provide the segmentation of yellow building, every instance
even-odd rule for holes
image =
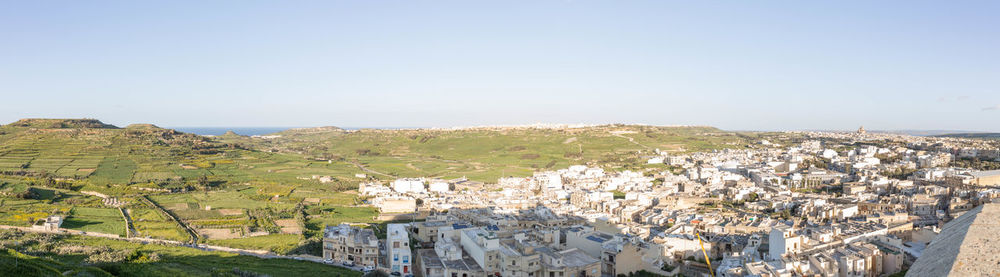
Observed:
[[[992,170],[990,171],[982,171],[968,173],[973,177],[971,184],[982,186],[1000,186],[1000,170]]]

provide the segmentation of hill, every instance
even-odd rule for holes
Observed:
[[[307,160],[302,155],[259,151],[237,144],[145,124],[117,128],[92,120],[23,120],[0,127],[0,225],[29,226],[39,219],[55,214],[67,216],[63,227],[82,231],[125,236],[138,236],[273,251],[279,253],[308,253],[317,256],[317,236],[324,225],[345,222],[373,222],[378,209],[360,204],[356,196],[342,191],[356,188],[360,179],[353,176],[362,171],[351,163]],[[311,176],[335,176],[332,182],[321,182]],[[116,207],[122,207],[128,214],[120,212]],[[267,235],[249,237],[250,233]]]
[[[965,138],[988,139],[1000,139],[1000,133],[952,133],[950,134],[937,135],[936,137],[944,137],[961,138]]]
[[[124,190],[141,187],[148,189],[189,189],[209,185],[258,181],[301,183],[300,177],[315,175],[330,175],[353,176],[352,165],[344,164],[338,166],[307,161],[300,156],[256,151],[237,144],[221,142],[208,137],[184,133],[147,124],[136,124],[121,128],[88,119],[27,119],[0,126],[0,175],[42,178],[48,177],[74,181],[90,190],[103,191]]]
[[[116,129],[118,127],[93,119],[23,119],[4,126],[7,127],[41,128],[51,129],[66,128],[85,128],[108,129]]]
[[[243,145],[265,151],[303,155],[312,159],[348,162],[379,178],[416,177],[468,178],[477,181],[492,182],[502,175],[525,176],[537,170],[555,169],[575,164],[590,164],[613,167],[639,166],[646,161],[639,156],[652,154],[656,149],[677,153],[715,149],[744,147],[749,141],[746,136],[709,127],[666,127],[631,125],[605,125],[579,128],[495,128],[382,130],[376,129],[348,130],[332,127],[294,129],[273,134],[266,138],[224,136],[220,141]]]

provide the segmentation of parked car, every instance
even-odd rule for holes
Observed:
[[[345,261],[344,260],[343,265],[347,267],[351,267],[355,266],[355,263],[352,261]]]
[[[401,273],[397,271],[398,272],[392,272],[391,275],[394,276],[402,276],[402,274]]]
[[[324,263],[328,263],[329,264],[333,263],[333,260],[331,259],[326,259],[325,258]]]

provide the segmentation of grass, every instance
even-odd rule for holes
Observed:
[[[90,232],[94,232],[112,234],[125,235],[125,224],[124,219],[117,209],[105,208],[95,208],[80,207],[71,209],[70,216],[66,218],[62,226],[64,228]]]
[[[235,147],[203,137],[153,127],[141,128],[75,128],[83,125],[62,120],[44,120],[44,124],[18,123],[0,126],[0,171],[24,172],[41,176],[51,176],[61,178],[72,178],[84,185],[86,189],[110,195],[119,195],[139,193],[138,187],[176,189],[190,186],[203,187],[202,177],[209,177],[208,181],[215,185],[254,182],[262,182],[289,185],[315,184],[319,182],[298,178],[314,175],[337,176],[342,189],[353,189],[357,180],[353,175],[357,169],[347,163],[329,164],[304,159],[301,155],[263,152]],[[13,175],[7,177],[22,179],[22,175]]]
[[[179,241],[185,241],[189,238],[187,233],[175,222],[165,217],[155,210],[150,208],[134,208],[129,210],[133,225],[138,232],[140,237],[148,237]]]
[[[60,236],[56,241],[57,246],[90,246],[107,247],[114,250],[134,251],[146,256],[154,253],[160,257],[158,261],[136,259],[114,264],[100,264],[98,269],[86,265],[84,261],[87,257],[79,254],[57,255],[51,252],[29,256],[21,254],[0,253],[0,276],[46,276],[54,270],[59,273],[71,270],[75,272],[97,272],[91,275],[77,274],[68,276],[111,276],[100,274],[101,270],[114,273],[119,276],[239,276],[233,273],[233,269],[248,272],[278,276],[360,276],[360,273],[341,268],[313,262],[284,259],[264,259],[225,252],[199,250],[178,246],[151,244],[140,244],[119,240],[78,236]],[[14,235],[13,241],[24,241],[33,235]],[[31,247],[32,244],[21,244],[17,247]],[[13,262],[17,262],[19,266],[15,267],[8,266]],[[30,263],[31,267],[23,266],[25,262]],[[6,234],[11,231],[0,231]],[[62,276],[58,274],[50,276]]]
[[[244,249],[254,249],[267,250],[281,254],[287,253],[295,249],[303,239],[300,235],[288,234],[271,234],[269,235],[244,238],[215,240],[211,240],[207,241],[207,244],[230,247]]]
[[[0,252],[0,275],[7,276],[92,276],[96,277],[103,276],[114,276],[96,267],[86,266],[77,266],[67,265],[50,258],[44,258],[27,255],[11,249],[5,249]]]
[[[309,206],[306,210],[307,215],[305,224],[307,236],[320,234],[326,225],[338,225],[342,223],[372,223],[376,222],[375,217],[379,215],[377,208],[371,207],[354,207],[336,206],[317,205],[313,206]]]
[[[620,125],[607,125],[586,128],[566,129],[524,129],[424,130],[363,130],[351,132],[333,130],[327,131],[290,130],[282,133],[280,138],[265,140],[242,137],[225,137],[224,141],[241,143],[298,153],[303,151],[309,156],[334,161],[325,165],[350,172],[363,173],[357,168],[343,167],[356,164],[378,172],[371,175],[381,179],[392,179],[398,177],[417,177],[468,178],[476,181],[491,182],[504,175],[530,175],[533,171],[560,168],[575,164],[598,162],[609,164],[608,155],[630,155],[642,151],[651,152],[655,149],[677,152],[687,152],[721,148],[737,148],[747,143],[746,139],[736,134],[708,127],[663,127]],[[273,167],[272,170],[279,171],[284,167]]]

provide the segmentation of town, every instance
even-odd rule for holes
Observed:
[[[932,244],[936,237],[955,236],[946,223],[992,209],[1000,193],[1000,171],[951,166],[957,161],[1000,161],[997,143],[984,140],[912,136],[866,132],[863,127],[856,132],[794,132],[804,140],[789,146],[762,140],[749,149],[677,154],[657,150],[648,154],[648,170],[611,172],[596,166],[576,165],[564,169],[536,172],[531,176],[507,176],[490,185],[461,179],[401,178],[388,183],[362,182],[357,192],[395,222],[387,225],[385,240],[378,240],[373,229],[345,224],[325,227],[323,241],[323,258],[332,263],[382,270],[392,275],[437,277],[506,276],[548,277],[623,276],[887,276],[927,266],[925,260],[947,259],[943,243]],[[964,271],[997,274],[995,266]],[[975,259],[975,253],[964,253],[951,259]],[[959,247],[962,239],[951,238],[951,247]]]

